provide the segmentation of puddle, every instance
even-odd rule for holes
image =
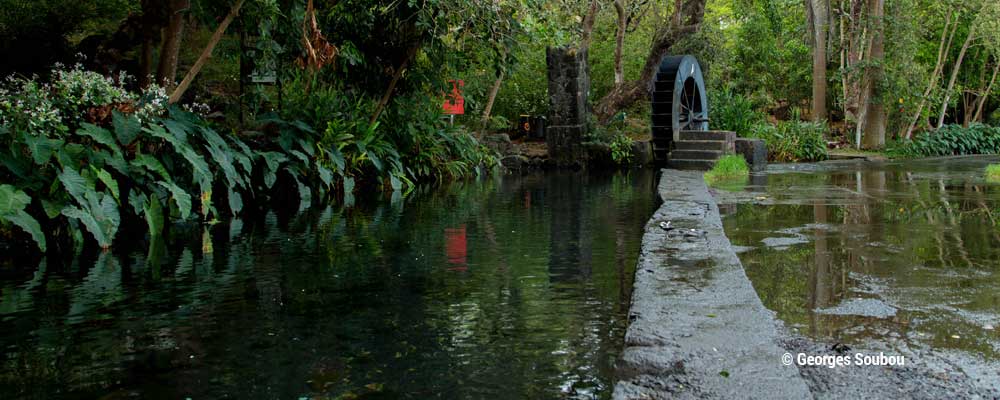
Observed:
[[[1000,223],[1000,185],[984,182],[985,165],[1000,162],[996,156],[880,163],[841,163],[820,165],[776,166],[770,169],[765,184],[749,187],[742,193],[717,193],[719,203],[733,210],[723,218],[724,227],[762,301],[787,324],[803,334],[822,341],[879,345],[945,354],[950,359],[977,360],[968,370],[996,370],[1000,363]]]

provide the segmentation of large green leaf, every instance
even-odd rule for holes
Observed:
[[[118,182],[105,170],[103,169],[98,169],[91,167],[95,172],[99,180],[110,190],[112,195],[120,206],[121,205]]]
[[[164,220],[160,201],[154,196],[152,196],[144,207],[144,215],[151,238],[156,238],[160,237],[164,224]]]
[[[11,215],[24,209],[31,202],[31,198],[24,192],[11,185],[5,185],[0,185],[0,215]]]
[[[117,232],[120,222],[120,214],[112,196],[102,193],[92,194],[88,193],[88,202],[81,207],[76,207],[70,206],[63,209],[62,214],[67,217],[79,220],[98,242],[101,247],[106,249],[111,247],[114,237]]]
[[[30,216],[27,212],[21,210],[12,215],[4,215],[3,218],[12,223],[18,226],[26,232],[30,234],[36,243],[40,251],[45,252],[47,246],[45,236],[37,220]]]
[[[169,173],[160,161],[156,158],[150,155],[144,154],[138,154],[131,163],[134,167],[144,168],[159,175],[164,181],[172,182],[173,180]]]
[[[163,122],[171,134],[176,138],[182,141],[187,141],[187,130],[185,124],[178,121],[169,119],[165,119]]]
[[[318,161],[315,167],[322,182],[328,187],[332,184],[333,178],[333,173],[327,168],[321,165]]]
[[[87,194],[95,191],[93,183],[89,181],[82,176],[75,170],[67,166],[65,166],[58,177],[66,190],[79,204],[83,205],[88,203],[87,198]]]
[[[22,136],[23,143],[27,146],[32,157],[36,165],[43,165],[49,160],[54,152],[61,148],[64,142],[62,140],[54,139],[50,139],[44,136],[34,135],[25,133]]]
[[[236,171],[233,161],[231,149],[227,148],[223,148],[213,145],[208,145],[206,147],[216,164],[221,168],[230,188],[237,187],[245,187],[243,176]]]
[[[148,200],[149,196],[137,189],[133,188],[130,192],[128,197],[128,201],[133,210],[136,215],[142,214],[146,207]]]
[[[55,154],[61,166],[77,166],[81,164],[86,156],[89,156],[88,148],[78,143],[68,143],[57,152]]]
[[[202,186],[210,186],[212,181],[212,175],[208,165],[202,157],[184,140],[178,138],[168,133],[160,125],[153,125],[149,128],[144,130],[154,136],[165,140],[173,146],[176,152],[180,153],[189,163],[192,167],[194,179]]]
[[[38,246],[38,250],[45,252],[45,235],[42,231],[41,225],[39,225],[37,220],[22,210],[13,215],[5,215],[3,218],[20,227],[30,234],[32,239],[35,239],[35,242]]]
[[[106,129],[89,123],[83,123],[80,129],[77,130],[77,134],[89,137],[98,143],[108,147],[111,150],[116,153],[121,153],[121,149],[110,132]]]
[[[187,219],[190,214],[192,206],[192,198],[186,191],[175,184],[171,182],[162,181],[157,183],[170,191],[172,199],[174,200],[182,219]]]
[[[0,153],[0,164],[17,177],[21,179],[27,179],[32,177],[32,170],[33,166],[31,160],[21,155],[20,150],[10,152],[4,152]]]
[[[230,189],[228,193],[228,200],[231,212],[235,216],[242,210],[244,206],[241,195],[237,191]]]
[[[330,158],[334,163],[337,167],[339,171],[345,171],[345,158],[343,154],[340,149],[335,146],[329,149],[329,154]]]
[[[260,152],[259,154],[264,160],[267,168],[264,172],[264,181],[267,188],[271,188],[276,180],[276,174],[281,164],[288,160],[288,158],[285,154],[278,152]]]
[[[233,141],[239,149],[239,152],[235,152],[234,157],[239,164],[242,165],[247,176],[251,176],[253,173],[252,157],[254,156],[254,153],[248,146],[238,139],[234,138]]]
[[[113,118],[112,123],[119,143],[124,146],[128,146],[137,138],[141,131],[141,121],[134,115],[125,115],[117,111],[113,111]]]

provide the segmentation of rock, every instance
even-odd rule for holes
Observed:
[[[594,166],[607,166],[615,164],[611,156],[611,148],[609,144],[600,142],[587,142],[582,144],[587,156],[587,164]]]
[[[735,141],[735,153],[743,156],[746,160],[752,171],[761,171],[765,169],[767,165],[767,150],[765,141],[761,139],[737,138]]]
[[[500,162],[502,166],[510,170],[519,170],[524,169],[529,167],[532,161],[526,157],[522,155],[509,155],[503,158],[502,158]]]
[[[483,139],[483,144],[487,147],[497,152],[502,155],[510,154],[510,151],[512,146],[510,137],[506,134],[488,134]]]
[[[632,164],[638,166],[643,166],[650,165],[654,162],[651,142],[647,141],[634,141],[632,145]]]

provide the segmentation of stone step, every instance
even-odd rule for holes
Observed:
[[[723,152],[719,150],[675,150],[670,153],[669,159],[700,160],[718,160],[723,154]]]
[[[682,131],[680,134],[680,140],[701,141],[727,141],[725,140],[734,141],[735,139],[735,133],[723,131]]]
[[[714,167],[716,160],[700,160],[678,159],[669,159],[668,165],[672,168],[682,170],[699,170],[706,171]]]
[[[684,140],[675,142],[677,150],[710,150],[725,151],[726,146],[724,141],[718,141],[712,140],[708,141],[694,140]]]

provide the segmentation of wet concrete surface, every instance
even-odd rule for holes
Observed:
[[[983,182],[982,169],[999,157],[955,157],[943,159],[896,162],[842,161],[815,164],[775,165],[737,189],[705,189],[699,175],[666,170],[659,191],[665,202],[648,223],[637,269],[630,320],[614,398],[839,398],[1000,399],[1000,257],[1000,185]],[[894,365],[800,365],[799,356],[853,360],[892,357]],[[717,200],[723,213],[726,231],[718,230]],[[783,366],[785,353],[793,359],[792,366]]]
[[[795,366],[784,366],[780,360],[785,350],[779,344],[783,337],[773,313],[765,308],[756,294],[723,230],[717,206],[706,187],[701,173],[665,169],[658,189],[664,202],[646,226],[636,274],[623,355],[618,368],[621,379],[615,388],[614,399],[707,398],[782,398],[799,399],[812,397],[809,388]]]
[[[724,212],[725,228],[760,299],[782,321],[784,338],[780,342],[790,353],[827,356],[883,353],[907,358],[904,366],[798,367],[815,398],[1000,398],[1000,280],[1000,185],[984,181],[983,172],[987,164],[1000,162],[1000,157],[989,156],[879,162],[857,161],[774,165],[738,190],[711,190]]]

